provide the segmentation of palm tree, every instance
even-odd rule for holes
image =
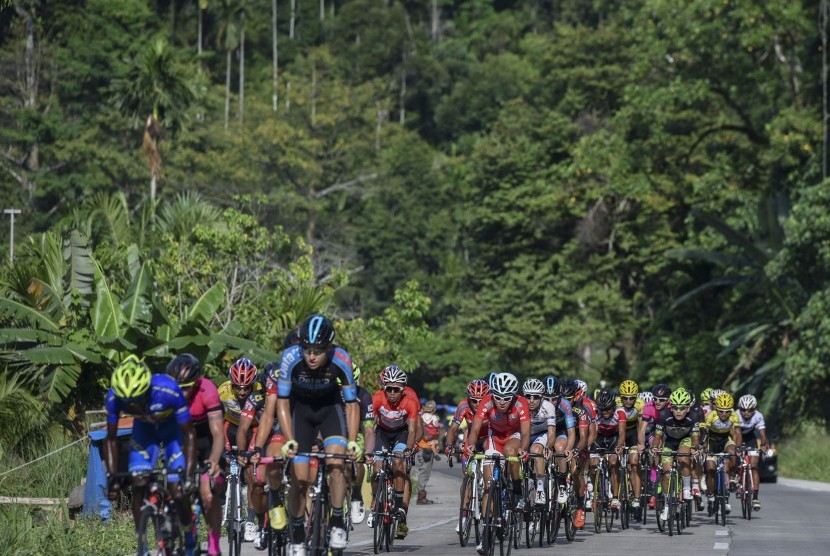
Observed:
[[[155,38],[139,60],[131,67],[124,78],[117,80],[114,85],[116,105],[122,112],[136,119],[146,119],[143,144],[143,149],[147,158],[151,173],[151,202],[155,203],[157,185],[163,176],[159,145],[164,129],[169,128],[173,134],[181,127],[187,108],[197,99],[192,84],[191,73],[174,59],[173,52],[164,38]]]

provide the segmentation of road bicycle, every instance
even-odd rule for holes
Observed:
[[[373,529],[373,545],[374,553],[377,554],[383,551],[389,552],[393,547],[399,521],[403,518],[403,508],[398,508],[396,504],[394,482],[394,472],[392,463],[394,459],[403,459],[411,463],[411,457],[400,452],[390,452],[385,446],[383,449],[372,453],[376,460],[381,462],[380,468],[375,476],[376,488],[371,508],[371,525]]]
[[[266,543],[267,545],[268,556],[285,556],[287,552],[287,548],[289,541],[288,528],[275,529],[270,519],[268,510],[265,514]],[[279,489],[280,493],[271,490],[269,483],[265,480],[264,489],[268,501],[267,508],[269,510],[275,506],[278,493],[280,499],[285,503],[289,486],[288,466],[283,468],[282,480]],[[261,456],[257,465],[265,465],[286,460],[281,456]]]
[[[626,446],[620,456],[620,460],[618,472],[618,482],[619,488],[618,499],[620,503],[619,515],[620,519],[620,529],[624,530],[629,528],[629,524],[630,512],[632,511],[631,504],[631,499],[633,496],[631,485],[631,477],[628,462],[630,447]],[[611,510],[615,513],[618,510]]]
[[[592,475],[593,491],[592,506],[592,510],[594,521],[595,532],[600,533],[604,522],[605,528],[607,532],[611,532],[613,524],[614,514],[611,508],[611,500],[612,498],[608,456],[614,453],[614,450],[597,449],[591,451],[591,457],[598,457],[598,463]]]
[[[492,477],[490,483],[487,487],[487,500],[484,507],[482,542],[486,552],[491,556],[495,555],[495,547],[498,543],[500,556],[509,556],[513,547],[518,548],[518,541],[519,519],[518,514],[514,511],[515,501],[506,467],[508,463],[519,462],[520,458],[513,456],[504,457],[500,454],[482,455],[477,454],[473,457],[478,457],[484,461],[492,462]]]
[[[481,502],[483,494],[483,477],[481,470],[480,459],[471,458],[467,464],[462,481],[460,505],[459,509],[457,529],[461,546],[465,547],[470,537],[471,532],[474,531],[474,540],[477,545],[480,541],[480,527],[482,516]],[[453,455],[451,452],[448,457],[449,466],[453,468]]]
[[[658,458],[653,455],[648,448],[641,456],[641,490],[640,501],[639,520],[642,525],[646,525],[649,506],[653,498],[655,506],[657,498],[661,493],[662,487],[662,470],[659,464]]]
[[[525,526],[525,537],[526,545],[529,549],[534,545],[538,535],[539,546],[542,546],[544,530],[549,522],[548,516],[550,501],[556,497],[555,482],[551,480],[550,470],[546,464],[544,474],[541,478],[543,480],[545,500],[544,504],[537,504],[535,498],[537,478],[534,459],[546,459],[543,454],[530,453],[523,464],[525,509],[523,519]]]
[[[331,510],[330,490],[325,462],[331,459],[336,459],[351,462],[354,466],[354,461],[347,455],[322,452],[300,452],[295,455],[316,459],[320,462],[314,483],[310,488],[311,508],[309,518],[306,522],[306,547],[308,556],[342,556],[343,549],[330,548],[329,543],[330,539],[329,518]],[[350,505],[347,501],[343,506],[343,526],[347,536],[347,541],[351,526]],[[349,486],[347,486],[344,500],[350,500]],[[357,475],[352,468],[351,476]]]
[[[736,493],[736,497],[741,501],[742,515],[744,519],[751,520],[753,508],[753,495],[755,488],[751,464],[751,456],[758,456],[758,450],[748,450],[742,449],[739,457],[738,480]]]
[[[240,556],[244,537],[244,527],[247,516],[247,506],[243,501],[243,490],[241,477],[242,467],[238,461],[238,451],[230,450],[225,453],[224,457],[227,463],[227,469],[225,475],[226,482],[225,501],[223,508],[222,522],[226,528],[230,556]]]
[[[715,523],[725,526],[727,513],[726,506],[729,500],[729,483],[725,463],[728,458],[736,457],[735,454],[722,452],[718,453],[708,453],[708,456],[716,458],[714,499],[715,499],[713,511],[710,511],[709,516],[714,515]]]
[[[659,499],[655,507],[657,517],[658,529],[662,532],[667,532],[669,536],[680,535],[682,531],[691,521],[692,505],[692,499],[684,499],[682,488],[682,478],[678,458],[691,458],[695,454],[689,453],[679,454],[678,451],[665,449],[658,453],[657,457],[671,457],[671,466],[668,472],[669,480],[668,488]],[[667,519],[661,519],[661,514],[664,507],[668,507]]]
[[[563,475],[558,469],[557,460],[567,458],[566,453],[554,453],[548,464],[547,472],[548,490],[549,494],[548,499],[547,544],[553,544],[558,534],[560,525],[564,520],[564,529],[566,541],[571,542],[576,536],[576,527],[574,521],[576,509],[576,496],[571,473],[566,471]],[[558,502],[559,493],[564,487],[567,500],[563,503]]]

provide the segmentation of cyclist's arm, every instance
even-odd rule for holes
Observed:
[[[406,445],[408,450],[413,450],[418,438],[419,438],[422,433],[419,433],[418,428],[419,430],[418,424],[421,420],[419,415],[415,415],[413,418],[408,419],[407,424],[408,433]]]
[[[195,469],[196,449],[196,437],[194,428],[192,422],[188,421],[179,424],[181,430],[183,435],[184,443],[184,449],[186,461],[186,477],[192,477]]]
[[[348,441],[351,442],[356,440],[360,425],[360,406],[356,399],[345,403],[346,420],[347,426]]]
[[[626,419],[619,419],[618,426],[617,443],[616,448],[619,449],[623,448],[625,444],[626,432]]]
[[[451,449],[455,445],[455,440],[459,426],[457,422],[453,421],[450,426],[447,432],[446,439],[446,446]]]
[[[592,422],[589,426],[589,432],[587,446],[593,445],[596,441],[598,435],[596,422]]]
[[[478,437],[483,421],[480,417],[475,417],[473,420],[472,425],[470,426],[466,441],[466,444],[474,449],[477,443]]]
[[[732,429],[732,435],[737,447],[743,446],[742,445],[742,432],[740,428],[740,426],[733,426]]]
[[[530,419],[520,422],[520,429],[521,439],[520,450],[524,452],[528,452],[530,445],[530,438],[531,424]]]
[[[109,474],[113,474],[117,472],[118,466],[118,452],[119,452],[117,439],[118,423],[107,423],[107,435],[104,441],[105,456],[107,472]]]
[[[645,446],[645,433],[648,426],[648,422],[641,417],[638,423],[638,446]]]
[[[240,452],[247,450],[247,435],[251,425],[253,423],[253,419],[242,414],[239,419],[239,423],[237,429],[237,434],[234,441],[237,448]]]
[[[570,453],[573,449],[575,444],[576,438],[575,427],[569,427],[567,430],[567,439],[566,450]]]
[[[224,430],[223,426],[224,418],[223,412],[221,410],[208,412],[208,424],[212,439],[211,451],[208,460],[211,467],[210,472],[212,476],[216,476],[219,472],[219,462],[224,449]]]
[[[364,445],[364,453],[370,454],[374,451],[375,447],[375,428],[374,421],[363,421]]]
[[[294,440],[294,435],[292,418],[290,408],[290,399],[286,398],[276,398],[276,412],[280,428],[287,441]],[[260,434],[258,434],[258,440],[264,428],[264,424],[260,423]],[[267,412],[267,399],[266,401],[266,410],[263,414],[263,417]]]
[[[275,411],[278,404],[278,399],[276,395],[266,395],[262,413],[259,419],[259,423],[256,437],[254,445],[264,452],[264,448],[273,427]],[[239,445],[239,433],[242,429],[240,425],[237,437],[237,445],[240,450],[244,450],[246,447],[244,440],[247,437],[242,436],[243,443]],[[284,435],[288,436],[284,429],[282,429]],[[241,426],[242,420],[239,421]],[[281,420],[279,425],[282,426]]]
[[[556,439],[557,434],[555,425],[549,425],[547,428],[547,443],[545,448],[549,450],[553,450]]]

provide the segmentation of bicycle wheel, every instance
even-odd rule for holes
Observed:
[[[602,524],[602,508],[604,504],[605,486],[602,480],[602,474],[600,469],[597,469],[594,478],[594,494],[592,502],[592,511],[594,520],[595,532],[599,534],[601,532]]]
[[[673,536],[674,532],[674,526],[676,519],[676,511],[677,513],[676,502],[677,478],[676,471],[672,470],[669,480],[669,488],[666,494],[668,507],[667,529],[669,536]]]
[[[533,509],[524,521],[525,525],[525,539],[527,548],[530,548],[534,545],[537,535],[541,536],[541,532],[539,529],[542,523],[541,518],[541,510]]]
[[[382,483],[382,480],[379,480],[374,500],[371,509],[373,516],[373,549],[375,554],[380,553],[384,548],[386,527],[384,522],[389,515],[384,512],[387,506],[386,493],[386,489]]]
[[[566,505],[562,507],[562,514],[564,521],[564,528],[566,540],[570,543],[575,538],[576,530],[575,522],[576,502],[573,493],[571,493]]]
[[[466,473],[462,481],[461,496],[458,520],[458,534],[461,547],[465,547],[468,542],[474,519],[472,506],[474,499],[473,490],[475,486],[475,478]]]
[[[240,556],[244,534],[241,527],[240,514],[240,486],[237,479],[232,477],[229,481],[228,485],[229,495],[227,503],[228,505],[228,517],[227,528],[230,556]]]
[[[162,531],[160,518],[154,506],[146,506],[141,510],[137,531],[137,556],[146,556],[157,544],[162,537]]]
[[[687,526],[691,524],[692,518],[692,501],[688,501],[685,506],[686,510],[686,517],[685,522]]]
[[[493,556],[495,547],[496,537],[496,530],[499,518],[498,510],[499,510],[498,498],[500,495],[495,485],[492,485],[488,490],[487,502],[484,509],[482,535],[482,544],[489,555]]]
[[[550,494],[548,499],[547,526],[547,544],[549,545],[556,541],[560,525],[560,521],[562,518],[562,505],[557,502],[557,496],[556,491]]]
[[[327,513],[323,499],[318,495],[313,499],[310,523],[311,532],[308,542],[310,556],[327,556],[328,549],[326,540],[327,528]]]
[[[612,509],[609,502],[605,505],[603,511],[606,531],[610,533],[612,530],[614,518],[617,511]]]
[[[620,524],[621,530],[625,530],[629,528],[629,524],[630,514],[631,509],[629,500],[621,500],[620,519]]]

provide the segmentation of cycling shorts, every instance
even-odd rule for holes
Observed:
[[[396,430],[388,430],[378,427],[375,432],[376,444],[376,450],[381,450],[385,447],[388,451],[397,452],[402,452],[407,449],[407,443],[409,432],[407,426]]]
[[[511,435],[506,437],[496,436],[490,436],[485,443],[485,455],[494,455],[499,454],[505,457],[505,444],[512,439],[521,439],[521,432],[516,432]]]
[[[183,437],[180,426],[173,418],[169,420],[158,424],[145,423],[136,419],[134,423],[130,443],[128,471],[132,473],[141,472],[147,472],[153,470],[160,454],[160,443],[165,444],[165,459],[167,471],[179,471],[185,469],[185,457],[183,451]],[[177,473],[169,473],[167,481],[177,482],[181,479]]]
[[[298,444],[298,453],[310,452],[315,440],[320,436],[323,440],[324,448],[332,444],[347,446],[347,428],[344,403],[340,402],[331,402],[326,397],[321,404],[320,400],[291,399],[292,420],[294,431],[294,438]],[[294,460],[298,463],[306,463],[311,459],[306,456],[295,456]]]

